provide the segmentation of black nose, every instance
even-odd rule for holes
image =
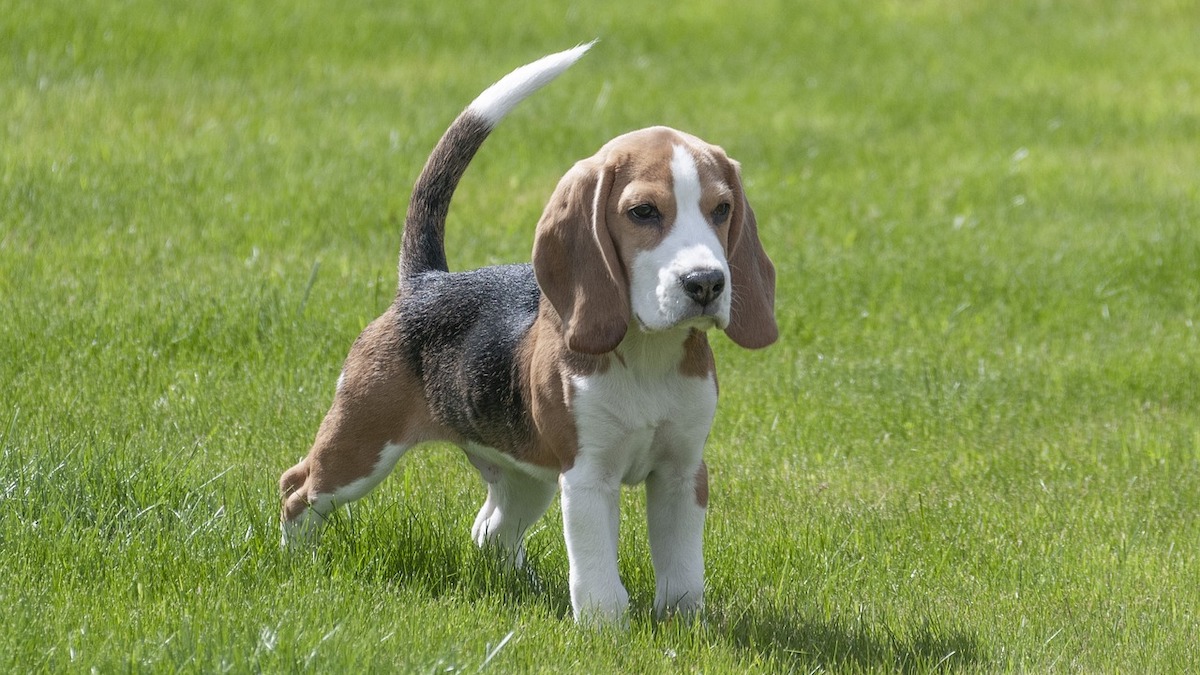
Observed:
[[[683,287],[688,296],[702,306],[707,305],[719,297],[723,291],[725,284],[725,277],[721,270],[710,269],[690,272],[682,276],[680,280]]]

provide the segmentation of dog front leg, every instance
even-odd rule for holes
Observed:
[[[649,540],[656,580],[655,611],[660,617],[674,610],[685,616],[691,616],[702,609],[704,585],[703,530],[708,498],[708,477],[706,465],[701,461],[698,466],[679,470],[675,467],[657,470],[647,478],[646,486]]]
[[[619,478],[587,463],[579,463],[561,476],[562,506],[566,544],[569,561],[569,581],[573,614],[577,623],[613,624],[623,621],[630,597],[619,577],[617,554],[618,548],[620,483]]]

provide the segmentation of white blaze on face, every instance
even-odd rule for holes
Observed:
[[[664,330],[699,317],[697,327],[724,327],[728,325],[730,309],[730,282],[729,269],[723,248],[701,204],[703,190],[694,157],[683,145],[674,145],[671,163],[676,214],[674,222],[663,224],[669,230],[656,248],[636,254],[630,279],[633,311],[637,319],[646,330]],[[725,291],[705,309],[700,306],[684,291],[682,279],[687,273],[719,270],[725,277]]]

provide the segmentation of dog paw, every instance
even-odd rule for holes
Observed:
[[[575,622],[582,626],[601,628],[607,627],[628,628],[628,617],[629,595],[625,587],[618,582],[614,584],[609,584],[604,588],[587,590],[572,588],[572,603]]]

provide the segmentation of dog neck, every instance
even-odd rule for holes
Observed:
[[[711,359],[706,333],[690,326],[681,326],[659,331],[648,331],[632,322],[624,338],[614,351],[609,354],[613,366],[626,369],[640,377],[657,378],[667,375],[676,375],[682,371],[704,370]]]

